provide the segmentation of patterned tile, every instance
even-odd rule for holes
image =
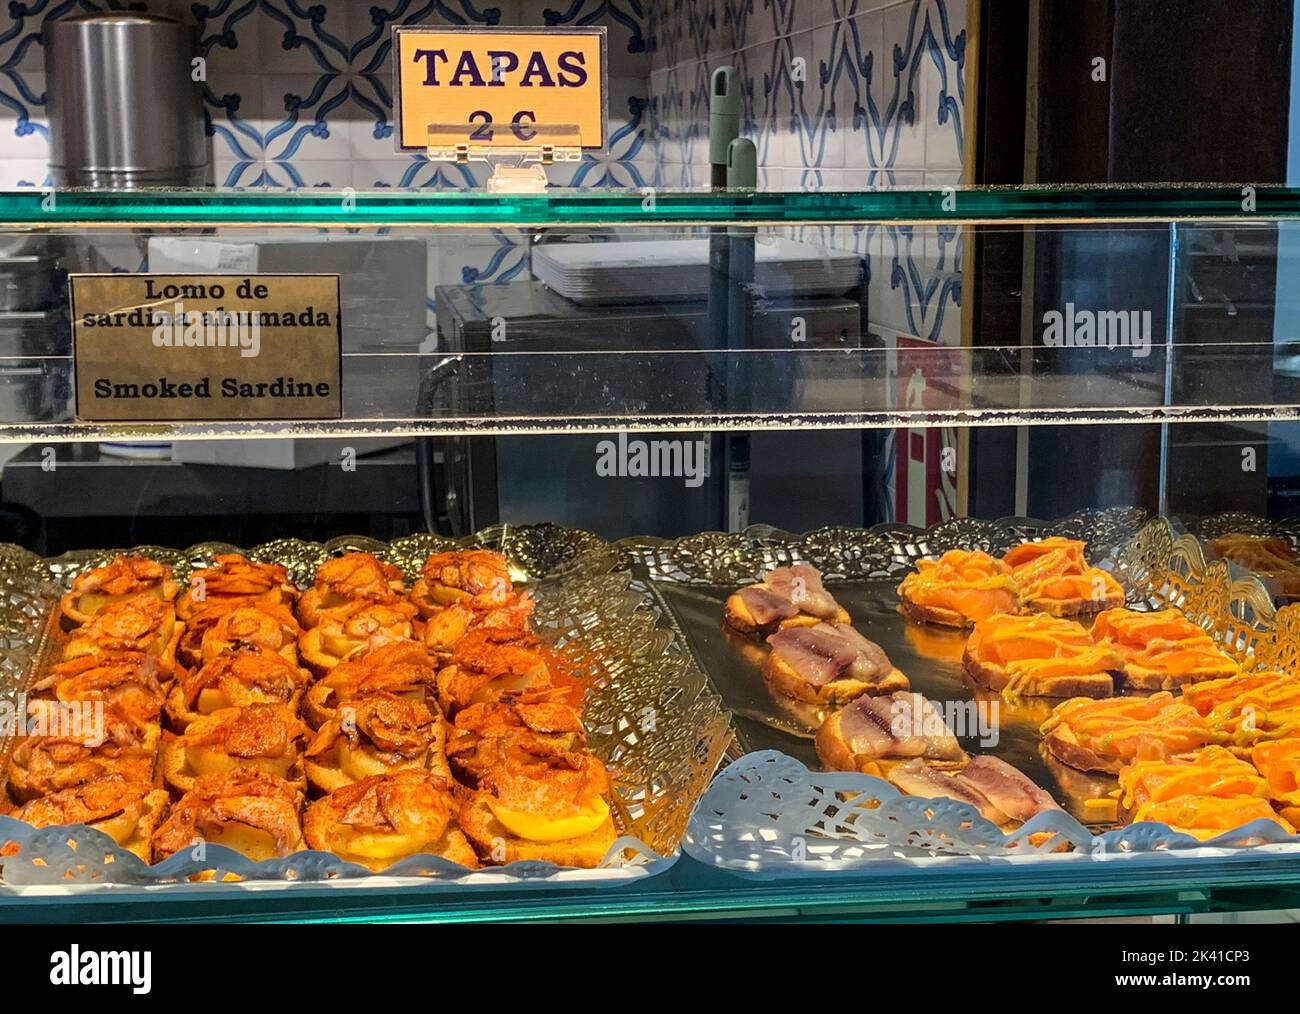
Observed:
[[[43,184],[48,145],[40,32],[44,20],[84,10],[142,6],[196,20],[208,66],[206,89],[215,183],[245,186],[411,186],[441,189],[482,185],[483,168],[440,165],[394,151],[391,120],[391,29],[394,24],[607,25],[611,61],[610,150],[551,171],[559,185],[692,187],[707,185],[708,82],[713,67],[734,64],[742,86],[743,130],[760,148],[760,185],[770,188],[829,189],[932,183],[960,174],[963,135],[966,0],[533,0],[394,0],[385,6],[367,2],[276,0],[52,0],[10,4],[0,19],[0,184]],[[858,229],[834,239],[868,253],[874,307],[901,332],[947,338],[958,315],[959,286],[950,285],[960,245],[886,229]],[[460,263],[453,248],[437,257],[446,280],[503,278],[524,262],[504,232],[466,249]]]
[[[760,186],[796,190],[945,185],[960,179],[963,146],[966,0],[661,0],[648,11],[651,65],[650,149],[657,162],[656,185],[702,184],[707,174],[707,149],[700,126],[707,112],[707,74],[727,62],[737,67],[743,91],[744,133],[755,141],[760,157]],[[857,249],[865,258],[869,280],[869,315],[872,325],[890,332],[949,342],[959,339],[960,299],[960,241],[951,230],[872,227],[843,230],[804,230],[801,238]]]
[[[649,186],[662,171],[658,153],[675,131],[687,134],[685,108],[666,109],[668,119],[650,110],[650,49],[653,21],[644,0],[394,0],[384,5],[352,0],[33,0],[0,10],[0,175],[0,185],[39,185],[47,181],[48,135],[44,120],[43,54],[39,37],[44,20],[89,10],[143,7],[196,22],[207,67],[205,102],[209,118],[214,182],[223,186],[266,187],[320,186],[458,188],[484,185],[483,166],[448,166],[396,152],[391,121],[391,27],[401,24],[504,25],[606,25],[610,34],[610,145],[606,153],[554,171],[556,183],[586,186]],[[445,249],[436,260],[442,281],[505,281],[518,276],[525,263],[518,235],[497,231],[472,244]],[[693,137],[677,161],[695,157]],[[651,145],[650,130],[660,131]]]
[[[43,186],[50,182],[47,159],[34,159],[6,158],[0,160],[0,187],[10,188],[14,187]]]

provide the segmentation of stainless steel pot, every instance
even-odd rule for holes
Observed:
[[[44,43],[48,108],[51,138],[51,175],[56,186],[131,188],[155,186],[202,186],[206,180],[208,160],[200,84],[192,79],[192,62],[199,53],[195,28],[169,17],[139,13],[109,12],[46,21]]]

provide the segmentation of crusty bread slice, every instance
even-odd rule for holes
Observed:
[[[917,622],[960,629],[974,626],[974,621],[967,618],[957,611],[939,607],[923,605],[912,601],[904,597],[900,597],[900,604],[903,611],[909,618]]]
[[[1105,598],[1097,599],[1079,597],[1068,599],[1032,599],[1025,602],[1024,606],[1031,612],[1042,613],[1061,618],[1072,618],[1091,615],[1109,609],[1123,606],[1127,600],[1123,594],[1116,594]]]
[[[1056,677],[1043,681],[1030,681],[1018,691],[1019,696],[1059,698],[1084,697],[1099,699],[1114,696],[1114,678],[1108,673]],[[978,686],[1000,692],[1008,686],[1009,675],[1003,667],[977,661],[967,652],[962,655],[963,673]]]
[[[1102,755],[1080,743],[1072,730],[1065,723],[1060,723],[1044,736],[1043,742],[1045,747],[1056,759],[1069,766],[1085,772],[1098,771],[1117,774],[1125,763],[1121,758]]]
[[[789,629],[799,627],[812,627],[824,622],[849,623],[850,617],[846,609],[840,607],[834,618],[830,620],[801,612],[792,617],[771,622],[767,624],[759,624],[737,591],[729,596],[724,603],[724,619],[727,625],[736,631],[749,636],[764,637],[782,629]]]
[[[859,759],[842,735],[840,728],[841,713],[837,712],[828,717],[819,728],[814,738],[814,746],[818,756],[826,767],[831,770],[857,772],[883,777],[883,773],[878,761],[872,758]]]
[[[1194,671],[1186,673],[1174,674],[1137,665],[1131,662],[1127,662],[1122,674],[1122,682],[1124,686],[1143,691],[1177,691],[1186,686],[1207,680],[1224,678],[1223,672],[1207,673],[1198,673]]]
[[[865,694],[881,695],[910,689],[910,681],[896,666],[879,679],[871,682],[855,679],[841,679],[833,680],[819,687],[810,683],[793,667],[776,653],[772,651],[764,662],[763,673],[766,684],[773,692],[808,703],[845,704]]]
[[[598,829],[581,837],[554,842],[537,842],[515,837],[498,821],[488,803],[488,793],[476,791],[465,800],[459,815],[460,825],[478,855],[485,863],[502,864],[518,861],[546,861],[561,866],[596,868],[618,837],[611,817],[607,819]]]

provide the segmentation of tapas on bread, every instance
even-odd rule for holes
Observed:
[[[213,616],[203,631],[200,643],[199,661],[207,662],[233,650],[245,647],[252,647],[279,654],[292,664],[298,662],[297,641],[300,629],[292,612],[287,605],[270,602],[231,603],[217,616]]]
[[[448,663],[439,670],[437,677],[438,702],[444,713],[453,719],[459,710],[472,704],[498,700],[505,696],[529,690],[543,689],[554,685],[546,658],[540,653],[540,641],[531,633],[497,628],[479,628],[468,633],[458,643]]]
[[[821,573],[809,564],[802,563],[768,570],[762,574],[759,581],[735,592],[724,602],[724,620],[728,626],[742,634],[765,637],[780,629],[816,625],[823,622],[846,624],[851,622],[849,614],[823,586]]]
[[[518,860],[548,861],[563,866],[597,866],[615,842],[616,834],[607,798],[610,786],[605,766],[589,752],[557,749],[525,734],[489,739],[484,766],[477,780],[477,789],[467,795],[459,813],[459,824],[481,859],[500,863]]]
[[[1132,815],[1133,822],[1150,821],[1168,825],[1172,830],[1187,834],[1201,841],[1209,840],[1257,820],[1265,820],[1277,824],[1288,834],[1294,834],[1296,829],[1275,811],[1267,800],[1252,796],[1233,796],[1225,797],[1198,795],[1183,795],[1161,802],[1151,802],[1138,807]]]
[[[222,710],[247,707],[257,704],[281,704],[296,710],[309,682],[309,674],[281,654],[253,645],[230,649],[195,669],[182,673],[166,696],[166,710],[173,729],[182,732],[201,718]]]
[[[446,726],[439,712],[420,701],[410,700],[385,691],[352,699],[339,707],[337,716],[321,726],[306,749],[306,775],[312,785],[323,792],[329,792],[368,777],[405,769],[429,771],[449,788],[451,780],[446,758]]]
[[[57,702],[35,700],[28,702],[28,734],[18,739],[11,754],[7,774],[9,791],[17,802],[23,802],[113,775],[119,775],[131,781],[153,783],[162,733],[157,723],[142,724],[113,706],[101,705],[102,711],[87,723],[83,710]]]
[[[1067,697],[1108,697],[1114,693],[1113,673],[1122,665],[1122,659],[1112,648],[1096,645],[1086,629],[1076,621],[1042,614],[997,614],[975,623],[962,658],[963,671],[975,684],[1008,696]]]
[[[1146,805],[1166,802],[1180,796],[1211,796],[1225,798],[1236,796],[1253,796],[1268,798],[1267,783],[1254,765],[1238,757],[1224,747],[1212,745],[1190,754],[1165,758],[1137,760],[1123,767],[1119,773],[1120,804],[1126,814],[1133,815]]]
[[[210,659],[241,638],[254,640],[282,653],[292,660],[297,660],[296,642],[299,625],[290,608],[284,604],[237,599],[222,599],[191,612],[182,622],[182,632],[177,644],[177,658],[182,665],[192,667],[200,665],[204,660],[204,635],[234,611],[242,614],[239,619],[226,622],[222,633],[216,636],[207,649]],[[249,611],[267,618],[251,618]]]
[[[331,610],[360,601],[394,604],[405,599],[405,590],[400,569],[366,552],[351,552],[326,561],[317,570],[313,587],[302,593],[297,603],[297,616],[302,626],[308,629],[317,625]]]
[[[1014,767],[991,755],[972,756],[963,768],[953,771],[939,769],[918,758],[888,768],[885,777],[906,794],[925,798],[947,798],[970,804],[985,818],[1002,827],[1023,823],[1041,812],[1061,809],[1050,795]]]
[[[85,656],[104,657],[126,653],[145,655],[153,660],[161,679],[170,681],[176,661],[176,648],[181,631],[172,603],[148,593],[104,605],[85,623],[71,632],[62,646],[62,659],[69,660]]]
[[[1098,614],[1091,629],[1093,639],[1112,648],[1122,656],[1123,684],[1138,690],[1176,690],[1190,683],[1231,677],[1239,671],[1238,663],[1205,631],[1191,622],[1177,609],[1142,612],[1117,607]]]
[[[1227,679],[1203,681],[1183,688],[1182,698],[1202,716],[1215,734],[1216,741],[1243,750],[1261,741],[1286,738],[1300,733],[1300,677],[1275,670],[1240,674]]]
[[[182,796],[152,838],[154,859],[160,861],[203,842],[225,846],[254,861],[281,858],[306,848],[301,829],[302,793],[298,787],[267,771],[243,767],[224,772],[199,776]]]
[[[547,751],[570,753],[584,749],[586,742],[580,711],[567,702],[568,693],[562,687],[544,690],[528,691],[494,702],[472,704],[458,713],[448,736],[447,753],[453,773],[465,784],[475,786],[498,754],[495,741],[503,739],[526,741],[540,753]]]
[[[123,653],[109,656],[82,656],[51,665],[45,676],[33,683],[30,689],[64,703],[101,701],[141,728],[158,725],[164,691],[156,676],[156,667],[151,657],[133,653]]]
[[[1008,564],[981,551],[950,550],[936,560],[924,559],[916,561],[916,570],[905,577],[897,589],[903,611],[913,620],[951,627],[964,628],[998,613],[1014,613],[1020,610],[1019,587]]]
[[[421,616],[427,619],[447,607],[460,604],[481,612],[501,608],[509,604],[514,593],[509,563],[502,554],[486,550],[464,550],[440,553],[428,557],[410,595],[410,600],[418,609]]]
[[[451,654],[459,641],[472,629],[491,628],[519,631],[526,630],[535,605],[531,595],[526,592],[511,592],[504,604],[484,609],[460,601],[437,611],[425,621],[423,642],[430,651],[441,656]]]
[[[162,755],[163,776],[168,785],[181,792],[189,792],[203,775],[220,774],[237,769],[253,769],[272,774],[301,788],[305,783],[302,759],[306,729],[293,708],[282,704],[256,704],[241,708],[225,708],[197,718],[164,747]]]
[[[373,775],[342,787],[308,805],[303,822],[304,835],[309,848],[335,853],[341,858],[378,871],[416,854],[432,854],[473,869],[479,865],[477,856],[455,821],[458,805],[446,783],[422,770],[402,769],[390,773]]]
[[[414,640],[416,608],[408,602],[383,603],[359,600],[328,611],[314,627],[301,633],[298,642],[303,661],[317,674],[326,673],[342,662],[368,650],[395,641]]]
[[[88,571],[75,579],[71,588],[60,600],[60,608],[65,621],[73,626],[87,623],[105,606],[122,602],[140,595],[148,595],[169,603],[175,598],[180,585],[173,580],[171,567],[141,556],[127,556],[117,555],[107,564]]]
[[[901,691],[885,696],[863,695],[832,714],[822,723],[815,736],[814,745],[819,758],[832,770],[855,771],[876,775],[882,772],[881,761],[920,758],[931,761],[964,762],[966,756],[939,710],[919,693]]]
[[[1148,697],[1126,697],[1102,699],[1074,698],[1059,704],[1040,729],[1045,747],[1059,762],[1080,770],[1117,773],[1126,764],[1136,759],[1165,757],[1189,752],[1207,744],[1211,736],[1211,729],[1196,709],[1163,690]]]
[[[293,606],[298,592],[291,582],[286,568],[280,564],[254,562],[239,554],[220,554],[215,557],[210,565],[192,572],[186,589],[177,602],[178,616],[187,621],[200,612],[213,606],[258,603]]]
[[[1137,760],[1119,772],[1119,793],[1122,810],[1130,822],[1153,821],[1168,824],[1172,829],[1205,840],[1260,819],[1275,822],[1290,834],[1295,830],[1284,801],[1279,801],[1265,772],[1272,758],[1261,755],[1264,766],[1245,760],[1222,746],[1212,745],[1191,754],[1161,759]],[[1280,802],[1284,804],[1277,813],[1273,807]]]
[[[339,707],[356,698],[373,693],[383,692],[421,703],[430,703],[436,700],[436,667],[434,661],[419,642],[395,641],[371,649],[337,666],[310,686],[303,701],[302,714],[306,722],[314,729],[337,717]]]
[[[763,672],[767,684],[774,692],[805,702],[844,704],[864,694],[888,694],[910,688],[908,678],[893,665],[880,647],[845,623],[821,623],[810,627],[792,627],[780,630],[766,638],[771,650],[764,663]]]

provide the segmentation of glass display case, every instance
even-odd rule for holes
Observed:
[[[1291,283],[1300,192],[1284,187],[1115,186],[794,191],[552,190],[536,195],[414,191],[26,190],[0,192],[3,261],[40,263],[45,290],[0,318],[0,693],[6,788],[0,820],[0,920],[277,919],[848,918],[990,920],[1279,909],[1297,905],[1300,720],[1300,357]],[[429,672],[383,691],[396,710],[420,698],[439,730],[419,765],[439,781],[440,835],[469,834],[463,851],[380,824],[354,786],[392,778],[412,717],[363,726],[365,659],[413,647]],[[85,788],[124,771],[100,741],[61,761],[23,723],[75,702],[128,711],[152,687],[151,792],[103,803]],[[507,724],[564,799],[540,818],[474,765],[495,740],[474,721],[490,712]],[[308,770],[277,825],[217,812],[198,781],[253,767],[291,777]],[[429,262],[508,233],[520,259],[513,275],[427,289]],[[245,753],[216,717],[271,702],[288,714]],[[301,674],[272,693],[268,677],[211,672],[245,656]],[[574,771],[599,802],[569,813]],[[510,629],[482,657],[464,639]],[[258,614],[242,633],[221,619],[241,606]]]

